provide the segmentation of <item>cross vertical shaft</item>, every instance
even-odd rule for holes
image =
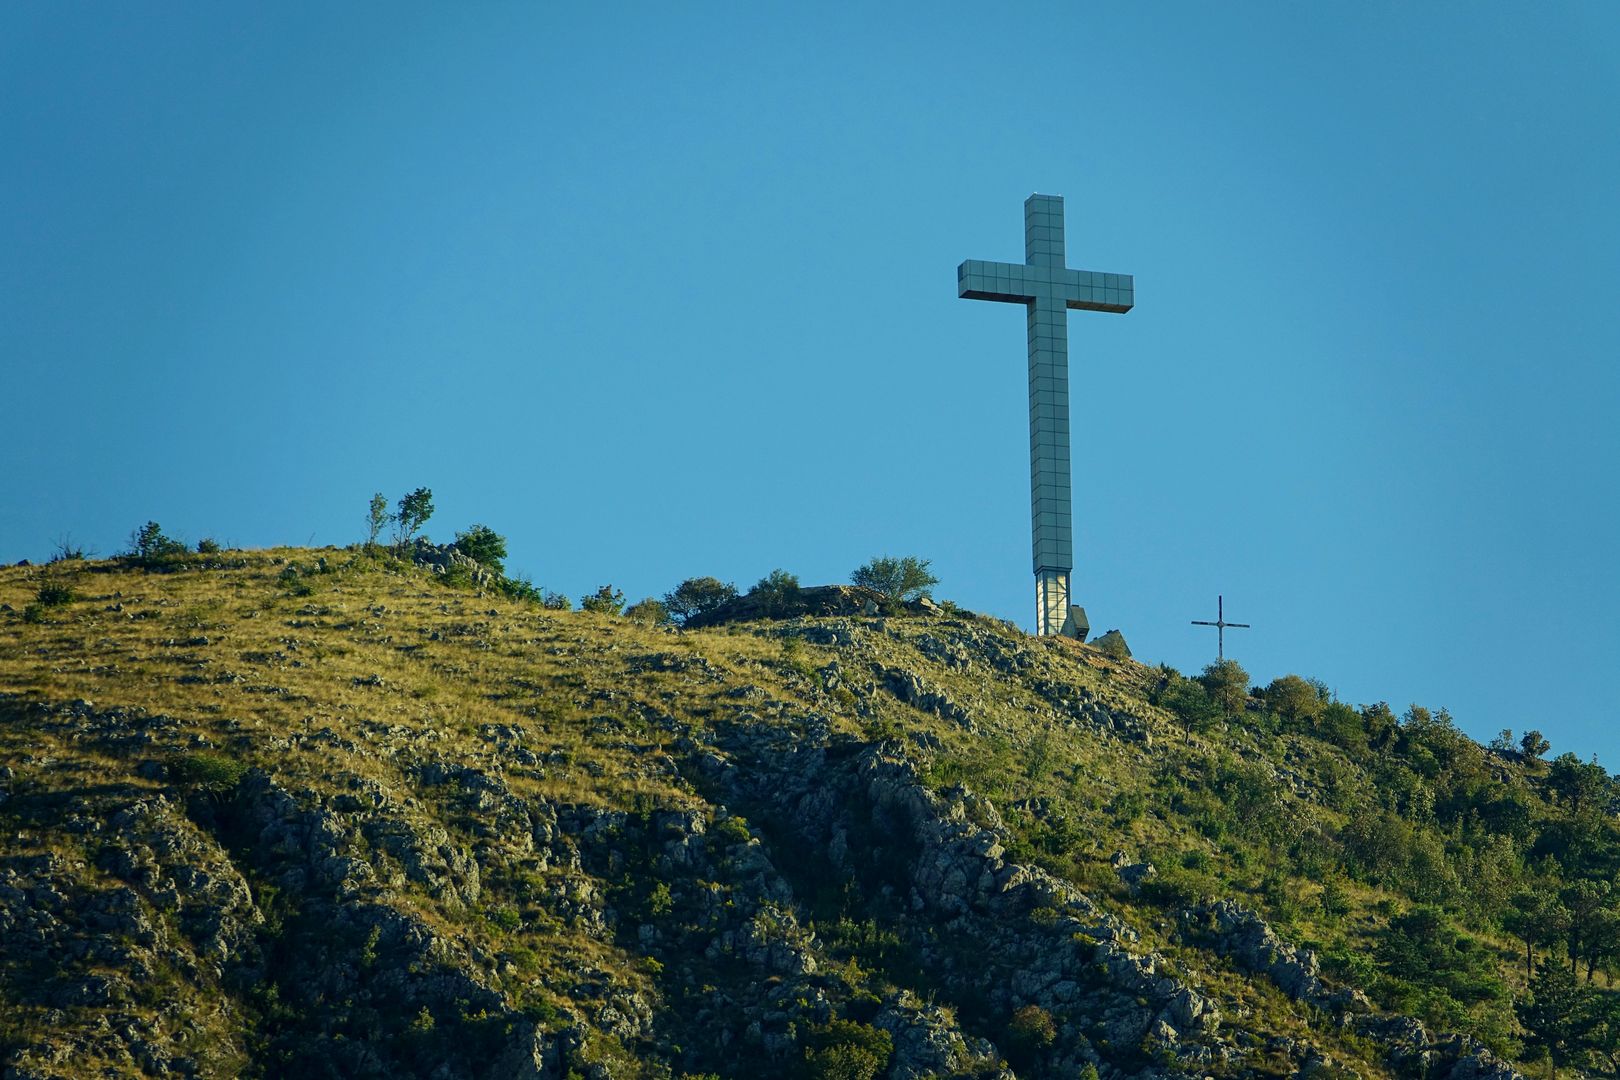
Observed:
[[[1023,265],[969,260],[959,267],[959,297],[1025,304],[1027,313],[1032,512],[1032,542],[1037,601],[1036,632],[1044,635],[1062,633],[1072,605],[1071,576],[1073,571],[1067,321],[1067,308],[1125,313],[1134,305],[1132,277],[1065,269],[1063,199],[1059,196],[1034,194],[1024,204],[1026,261]]]

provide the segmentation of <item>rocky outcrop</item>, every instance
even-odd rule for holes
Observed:
[[[1184,934],[1220,955],[1229,958],[1243,970],[1265,976],[1292,998],[1332,1013],[1365,1013],[1371,1011],[1371,1005],[1362,992],[1352,988],[1333,990],[1319,976],[1319,959],[1313,950],[1293,946],[1283,941],[1260,916],[1228,899],[1182,911],[1180,918]]]
[[[1353,988],[1329,989],[1320,978],[1318,958],[1313,950],[1293,946],[1283,941],[1259,915],[1231,901],[1221,901],[1181,912],[1181,923],[1185,934],[1231,960],[1242,970],[1265,976],[1291,997],[1340,1017],[1358,1033],[1385,1046],[1391,1066],[1404,1073],[1412,1071],[1430,1080],[1523,1080],[1520,1074],[1477,1040],[1463,1034],[1433,1038],[1417,1018],[1376,1014],[1363,992]]]
[[[1402,1075],[1421,1075],[1427,1080],[1524,1080],[1522,1074],[1502,1060],[1480,1041],[1469,1036],[1457,1034],[1435,1037],[1416,1018],[1401,1016],[1364,1016],[1355,1021],[1354,1030],[1384,1046],[1390,1063]]]
[[[901,668],[887,668],[880,664],[873,664],[873,672],[883,687],[901,701],[925,712],[933,713],[970,731],[976,730],[966,709],[942,691],[930,685],[915,673]]]
[[[479,589],[493,588],[499,584],[501,575],[461,551],[454,545],[436,545],[424,539],[418,538],[409,549],[411,560],[416,564],[427,568],[437,575],[446,576],[463,576]]]
[[[914,764],[895,748],[833,739],[781,747],[740,734],[730,743],[745,769],[711,753],[696,763],[708,782],[723,785],[728,803],[748,807],[789,832],[800,851],[826,853],[798,870],[822,878],[868,883],[864,904],[894,925],[916,927],[915,951],[929,977],[959,994],[985,1000],[977,1021],[1000,1034],[1015,1010],[1032,1004],[1052,1017],[1056,1033],[1052,1047],[1040,1056],[1038,1075],[1075,1075],[1087,1064],[1130,1061],[1149,1043],[1177,1061],[1213,1061],[1231,1053],[1220,1037],[1221,1009],[1195,986],[1167,973],[1162,957],[1133,950],[1137,935],[1075,888],[1037,868],[1005,859],[1005,834],[993,807],[962,789],[936,795],[922,783]]]

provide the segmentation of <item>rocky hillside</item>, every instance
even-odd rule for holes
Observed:
[[[1611,1071],[1599,1020],[1558,1041],[1541,1030],[1525,965],[1561,972],[1584,956],[1578,934],[1513,935],[1514,896],[1569,887],[1580,873],[1546,837],[1596,816],[1579,857],[1600,868],[1615,834],[1606,796],[1571,808],[1530,755],[1481,749],[1429,715],[1413,713],[1378,747],[1378,709],[1361,710],[1362,735],[1320,730],[1251,698],[1240,716],[1205,725],[1172,710],[1174,674],[945,607],[745,619],[685,630],[513,601],[362,550],[284,550],[0,569],[0,1070],[6,1078],[103,1076],[746,1077],[1405,1077],[1508,1080],[1521,1060],[1577,1076]],[[1601,956],[1574,987],[1586,1009],[1611,1002]]]

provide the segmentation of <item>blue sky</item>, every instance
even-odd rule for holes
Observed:
[[[885,551],[932,557],[944,598],[1031,624],[1024,321],[1018,309],[955,298],[958,261],[1021,259],[1021,201],[1033,190],[1066,196],[1070,267],[1135,274],[1135,311],[1070,315],[1078,595],[1097,630],[1120,627],[1140,658],[1194,672],[1212,658],[1215,594],[1239,622],[1228,649],[1261,682],[1290,671],[1325,679],[1346,701],[1445,706],[1476,737],[1537,726],[1561,749],[1620,762],[1614,697],[1620,604],[1620,371],[1620,6],[1370,3],[911,5],[7,5],[0,9],[0,369],[9,431],[0,489],[0,559],[44,558],[65,533],[110,555],[142,521],[247,546],[355,541],[370,493],[433,488],[436,537],[481,521],[510,537],[512,567],[575,597],[609,580],[636,598],[707,573],[748,585],[778,565],[820,584]]]

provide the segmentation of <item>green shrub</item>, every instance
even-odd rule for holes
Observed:
[[[735,585],[722,582],[712,577],[699,577],[685,580],[662,599],[671,617],[683,626],[694,619],[710,613],[737,597],[738,591]]]
[[[877,556],[851,573],[851,581],[854,585],[872,589],[893,600],[910,600],[931,595],[930,591],[940,580],[930,572],[930,560],[909,556],[901,557]]]
[[[751,837],[745,819],[734,815],[716,820],[709,830],[709,835],[723,845],[747,844]]]
[[[510,599],[545,606],[546,597],[544,592],[533,584],[526,576],[519,575],[515,577],[502,577],[497,584],[498,590]]]
[[[131,533],[129,556],[141,562],[160,561],[171,557],[188,553],[187,544],[165,535],[156,521],[149,521]]]
[[[1221,716],[1222,708],[1199,681],[1171,672],[1166,677],[1164,683],[1154,696],[1157,703],[1171,712],[1180,720],[1187,736],[1196,731],[1205,731]]]
[[[750,589],[748,596],[758,603],[763,614],[773,619],[790,615],[798,602],[801,590],[798,577],[779,568],[770,572]]]
[[[655,884],[648,898],[647,905],[647,911],[651,916],[658,917],[668,914],[673,908],[673,900],[668,885],[661,881]]]
[[[1219,894],[1220,890],[1213,878],[1202,872],[1171,864],[1141,882],[1139,895],[1148,902],[1172,909],[1193,906]]]
[[[555,1005],[546,1000],[535,999],[526,1001],[519,1010],[524,1016],[537,1024],[548,1025],[555,1023],[562,1015]]]
[[[842,1019],[833,1019],[826,1025],[812,1031],[805,1053],[806,1073],[811,1080],[874,1080],[886,1070],[893,1053],[893,1039],[888,1032],[869,1025]]]
[[[582,610],[593,613],[616,616],[622,613],[625,603],[624,593],[610,585],[603,585],[595,592],[582,597],[580,603]]]
[[[1007,1031],[1009,1048],[1025,1069],[1029,1068],[1032,1058],[1054,1044],[1057,1034],[1055,1022],[1048,1011],[1035,1004],[1028,1004],[1016,1010],[1009,1021]]]
[[[1199,680],[1211,698],[1229,715],[1242,714],[1247,698],[1248,674],[1236,661],[1225,659],[1206,666]]]
[[[1307,680],[1297,675],[1289,674],[1273,680],[1263,693],[1266,707],[1280,716],[1292,731],[1310,728],[1321,714],[1326,703],[1315,686]]]
[[[222,791],[235,787],[248,770],[248,765],[238,760],[217,754],[201,752],[182,756],[169,765],[170,776],[177,783],[206,790]]]
[[[499,574],[504,573],[504,560],[507,554],[506,539],[487,525],[476,524],[467,530],[456,534],[452,545],[464,555]]]
[[[654,598],[646,598],[626,608],[624,612],[625,617],[634,621],[653,626],[667,626],[673,621],[665,602]]]
[[[35,598],[40,606],[47,607],[63,606],[70,603],[77,599],[77,595],[70,586],[57,582],[48,582],[40,586]]]
[[[509,905],[502,905],[489,909],[486,913],[486,918],[494,925],[504,931],[511,932],[520,928],[522,921],[517,909]]]

